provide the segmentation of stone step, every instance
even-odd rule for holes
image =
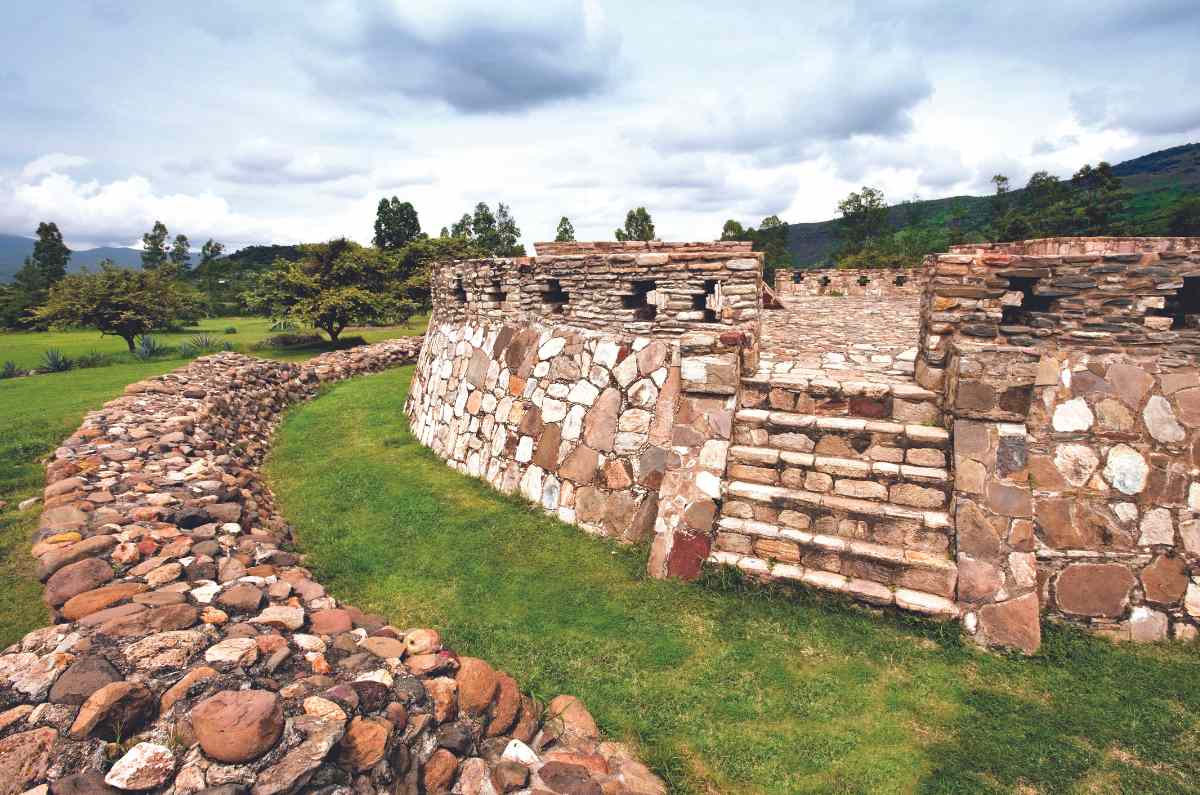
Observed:
[[[788,468],[809,469],[836,477],[871,479],[882,482],[899,481],[932,484],[947,484],[952,479],[947,469],[936,467],[930,467],[860,459],[818,455],[774,448],[743,445],[732,445],[729,451],[730,460],[743,465],[767,469]]]
[[[942,493],[929,495],[931,504],[937,496],[939,504],[936,508],[925,508],[898,503],[892,500],[875,500],[786,486],[731,479],[725,483],[721,517],[757,521],[803,531],[866,541],[908,550],[946,555],[951,548],[952,525]],[[914,484],[895,484],[899,486],[922,489],[927,488]]]
[[[797,584],[847,596],[874,605],[896,607],[938,619],[958,618],[960,612],[958,605],[950,598],[924,590],[894,584],[890,585],[872,579],[830,571],[824,568],[763,558],[753,554],[744,554],[715,548],[707,559],[708,564],[732,566],[751,576],[765,580]]]
[[[913,383],[899,383],[864,381],[841,381],[824,378],[811,378],[785,374],[755,375],[742,379],[741,408],[763,408],[780,411],[810,413],[826,416],[846,416],[873,419],[891,419],[898,422],[941,424],[940,395]]]
[[[733,442],[739,445],[761,447],[835,457],[937,468],[944,468],[949,464],[950,434],[944,428],[851,417],[835,417],[760,409],[740,409],[735,416]]]

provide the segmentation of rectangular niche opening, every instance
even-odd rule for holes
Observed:
[[[493,277],[484,295],[485,301],[502,304],[507,300],[507,294],[503,289],[502,281],[497,277]]]
[[[632,294],[621,296],[622,308],[634,310],[634,316],[636,320],[653,320],[657,315],[656,292],[656,283],[650,280],[632,282]]]
[[[1028,277],[1008,276],[1009,290],[1022,293],[1022,303],[1018,306],[1006,306],[1002,308],[1003,315],[1001,321],[1002,325],[1030,325],[1031,313],[1043,313],[1050,312],[1055,299],[1051,296],[1036,295],[1033,290],[1040,280],[1040,277]]]
[[[452,294],[454,301],[461,304],[467,303],[467,297],[462,276],[459,276],[455,278]]]
[[[796,270],[792,272],[792,282],[795,284],[801,284],[804,280],[804,272],[801,270]]]
[[[1182,287],[1175,294],[1165,296],[1164,309],[1155,311],[1156,315],[1171,317],[1172,321],[1171,329],[1176,330],[1200,328],[1200,276],[1184,277]]]
[[[693,295],[691,309],[704,312],[703,322],[717,322],[718,318],[716,310],[717,300],[717,291],[719,283],[717,280],[705,280],[704,285],[704,293]]]
[[[569,294],[563,290],[559,279],[548,279],[545,284],[542,294],[543,311],[548,314],[555,315],[560,315],[564,313],[564,309],[569,300]]]

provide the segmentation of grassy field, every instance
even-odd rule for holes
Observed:
[[[0,510],[0,649],[22,636],[25,632],[45,624],[47,616],[40,599],[41,587],[32,577],[33,561],[28,552],[31,535],[35,528],[40,505],[23,512],[15,510],[20,500],[41,494],[44,484],[44,469],[41,459],[77,428],[84,414],[120,394],[126,384],[185,365],[185,359],[173,355],[142,363],[123,353],[114,365],[0,381],[0,500],[9,504]],[[85,351],[99,339],[97,333],[80,331],[56,333],[0,333],[0,360],[17,359],[26,367],[37,364],[45,347],[59,347],[72,356]],[[202,322],[197,330],[179,336],[183,338],[203,330],[218,335],[225,326],[237,325],[240,334],[228,336],[244,346],[268,336],[268,320],[256,318],[219,318]],[[348,334],[360,334],[371,341],[423,332],[426,319],[420,316],[405,326],[346,330]],[[319,349],[264,350],[257,355],[293,361],[311,358]],[[106,350],[123,350],[123,342],[105,337]]]
[[[138,362],[128,351],[124,341],[114,336],[102,336],[95,330],[70,330],[41,332],[0,332],[0,363],[13,360],[19,368],[33,368],[41,365],[45,351],[54,347],[73,359],[91,352],[112,355],[117,362]],[[250,352],[250,347],[274,333],[269,330],[272,321],[266,318],[244,317],[220,317],[204,319],[178,333],[156,333],[151,335],[168,345],[177,346],[198,334],[208,334],[221,342],[230,341],[239,351]],[[349,328],[343,332],[343,336],[363,336],[369,343],[402,335],[423,333],[428,317],[420,314],[402,326]],[[293,352],[295,357],[306,358],[314,352]],[[225,334],[225,328],[237,328],[237,334]],[[279,355],[268,351],[261,355]]]
[[[410,436],[401,411],[411,369],[406,368],[341,384],[288,415],[268,464],[269,477],[320,579],[338,598],[387,616],[397,626],[436,625],[459,653],[485,657],[542,698],[565,692],[582,696],[607,734],[632,742],[679,793],[1017,793],[1200,792],[1200,666],[1194,646],[1119,646],[1066,629],[1048,627],[1043,652],[1030,660],[985,654],[961,643],[956,624],[938,625],[892,614],[874,615],[832,599],[755,588],[715,574],[700,586],[645,579],[645,549],[623,548],[587,535],[448,469]]]

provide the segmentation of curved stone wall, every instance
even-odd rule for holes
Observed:
[[[544,707],[520,692],[515,680],[481,660],[456,655],[433,630],[391,628],[383,619],[337,603],[304,567],[257,471],[283,408],[313,395],[320,384],[413,361],[422,340],[412,338],[322,355],[301,366],[230,354],[204,357],[173,373],[129,386],[124,396],[89,414],[80,429],[54,452],[48,471],[45,504],[33,550],[55,624],[33,632],[0,654],[0,793],[97,793],[133,790],[161,793],[435,793],[500,793],[531,787],[557,792],[662,793],[664,785],[618,744],[601,742],[593,720],[579,701],[563,695]]]

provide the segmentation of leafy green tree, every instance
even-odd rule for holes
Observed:
[[[473,214],[464,214],[461,219],[453,224],[449,236],[467,241],[478,251],[480,256],[498,256],[502,257],[519,256],[525,253],[524,246],[517,242],[521,233],[507,205],[499,203],[494,213],[486,203],[480,202],[476,206]]]
[[[34,310],[45,302],[50,288],[65,276],[71,253],[54,222],[41,222],[36,231],[37,238],[31,255],[25,259],[23,266],[14,276],[13,284],[0,298],[0,326],[7,328],[28,328],[36,325]]]
[[[751,230],[755,251],[761,251],[764,255],[764,278],[773,284],[774,274],[777,269],[789,267],[791,263],[791,256],[787,246],[788,226],[776,215],[772,215],[763,219],[756,233]]]
[[[374,226],[374,245],[379,248],[390,249],[398,249],[423,235],[416,210],[410,202],[401,202],[394,195],[390,200],[385,198],[380,200],[377,210],[377,216]]]
[[[948,245],[954,245],[964,242],[966,238],[968,213],[966,206],[960,201],[953,201],[947,212],[945,223]]]
[[[1122,187],[1120,179],[1113,174],[1110,164],[1102,161],[1094,169],[1090,164],[1086,164],[1074,174],[1071,180],[1074,202],[1073,210],[1074,224],[1073,234],[1093,236],[1120,235],[1126,233],[1126,225],[1122,218],[1131,193]]]
[[[616,241],[650,241],[655,240],[655,228],[650,215],[644,207],[638,207],[628,211],[623,229],[615,230]]]
[[[169,261],[177,273],[182,273],[188,269],[190,257],[190,243],[187,237],[182,234],[178,234],[175,238],[169,253]]]
[[[724,223],[719,240],[724,241],[739,241],[750,240],[753,232],[753,228],[748,230],[739,222],[733,219],[729,219]]]
[[[211,266],[224,254],[225,246],[221,243],[209,238],[202,246],[200,264],[202,266]]]
[[[852,192],[836,206],[841,219],[839,226],[839,234],[842,240],[842,249],[850,253],[857,252],[885,233],[888,223],[888,212],[885,197],[881,190],[865,185],[859,192]]]
[[[273,268],[260,276],[257,289],[248,302],[254,308],[276,317],[288,316],[325,331],[335,344],[344,328],[350,325],[405,319],[418,308],[402,293],[402,286],[408,275],[403,272],[404,254],[413,245],[428,243],[421,239],[400,250],[365,248],[345,238],[326,243],[302,246],[303,256],[298,261],[277,260]]]
[[[572,223],[566,216],[562,216],[558,224],[556,232],[555,242],[575,242],[575,230]]]
[[[207,297],[209,313],[216,313],[218,309],[218,290],[224,271],[229,268],[223,267],[221,258],[224,251],[224,245],[210,238],[202,245],[200,253],[200,260],[192,274],[198,282],[204,285],[203,289]],[[223,264],[229,266],[229,262]]]
[[[176,279],[170,269],[133,270],[121,268],[107,260],[101,264],[99,271],[68,275],[51,288],[45,305],[37,310],[36,315],[39,320],[53,326],[81,326],[95,328],[103,335],[117,336],[126,341],[129,351],[133,353],[136,338],[147,333],[170,328],[179,321],[195,317],[200,308],[197,294]]]
[[[1188,236],[1200,236],[1200,196],[1189,196],[1178,199],[1171,207],[1167,228],[1167,233],[1171,235]]]
[[[166,245],[168,230],[162,222],[156,220],[151,231],[142,236],[143,250],[141,256],[142,264],[144,269],[157,269],[168,262],[168,255]]]

